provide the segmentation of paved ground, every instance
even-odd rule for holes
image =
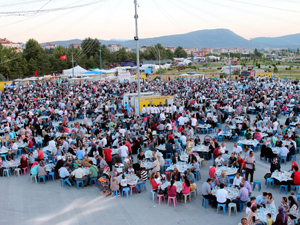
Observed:
[[[13,176],[9,177],[0,177],[0,189],[1,197],[0,214],[1,220],[0,224],[7,224],[11,225],[18,224],[59,224],[63,225],[84,224],[100,224],[127,225],[142,224],[146,225],[159,224],[167,225],[182,224],[193,224],[208,225],[223,224],[225,225],[238,224],[243,216],[245,216],[245,211],[236,215],[233,212],[229,218],[228,210],[226,215],[216,213],[216,209],[213,209],[209,206],[206,210],[202,205],[201,185],[208,177],[208,169],[212,165],[212,161],[206,161],[206,166],[201,168],[202,179],[196,182],[198,186],[198,196],[186,204],[180,203],[174,208],[173,205],[167,206],[164,202],[160,205],[150,200],[150,191],[151,187],[149,182],[147,182],[147,193],[134,194],[128,198],[104,197],[100,196],[98,190],[95,186],[82,188],[78,190],[75,188],[64,188],[60,186],[60,180],[52,181],[48,181],[44,184],[31,183],[29,175],[18,177]],[[254,176],[254,180],[260,180],[262,184],[262,191],[267,191],[264,181],[264,177],[265,173],[269,172],[270,164],[259,161],[259,151],[255,155],[257,160],[256,169]],[[269,187],[268,191],[273,193],[276,206],[280,205],[281,197],[286,196],[284,191],[279,195],[279,186],[275,186],[274,190]],[[282,170],[289,170],[292,162],[288,162],[287,165],[282,164]],[[233,146],[233,142],[226,142],[227,149],[231,150]],[[257,187],[252,195],[256,197],[259,193]],[[285,118],[280,120],[282,125]],[[203,140],[203,135],[201,135],[201,140]]]

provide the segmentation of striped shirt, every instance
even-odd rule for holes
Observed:
[[[148,177],[148,175],[146,171],[145,170],[141,172],[141,178],[144,180],[142,181],[147,181]]]

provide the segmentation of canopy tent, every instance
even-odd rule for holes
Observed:
[[[76,67],[69,69],[63,70],[63,75],[70,76],[72,76],[73,72],[74,69],[74,76],[80,76],[82,73],[89,72],[80,66],[78,64]]]
[[[103,72],[93,71],[88,71],[86,72],[81,74],[81,76],[95,75],[99,75],[104,73]]]
[[[85,80],[93,80],[93,78],[91,77],[83,77],[78,79]]]
[[[93,71],[101,72],[107,74],[111,73],[115,73],[117,71],[115,69],[103,70],[104,69],[99,70],[101,69],[96,69]]]

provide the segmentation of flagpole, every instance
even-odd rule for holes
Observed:
[[[72,47],[72,76],[74,79],[74,66],[73,53],[73,45]]]
[[[137,0],[134,0],[135,8],[135,20],[136,36],[135,35],[134,39],[136,42],[136,54],[137,70],[138,86],[138,96],[140,99],[140,79],[139,62],[139,46],[138,29],[138,25],[137,21],[138,17],[137,12]]]

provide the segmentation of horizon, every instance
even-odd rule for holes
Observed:
[[[141,39],[183,34],[201,30],[227,29],[248,40],[259,37],[278,37],[300,33],[296,28],[300,23],[299,11],[292,10],[299,7],[299,2],[291,0],[286,2],[278,0],[266,0],[262,2],[258,0],[217,0],[206,1],[202,0],[191,0],[187,3],[180,0],[140,1],[138,11],[139,38]],[[135,35],[134,14],[134,5],[132,1],[112,0],[84,0],[85,4],[93,5],[78,7],[84,4],[67,0],[62,2],[57,0],[33,0],[28,3],[24,0],[12,3],[8,0],[4,0],[0,3],[1,29],[2,37],[14,42],[25,42],[32,37],[40,43],[78,39],[82,40],[87,37],[110,41],[111,39],[132,40]]]

